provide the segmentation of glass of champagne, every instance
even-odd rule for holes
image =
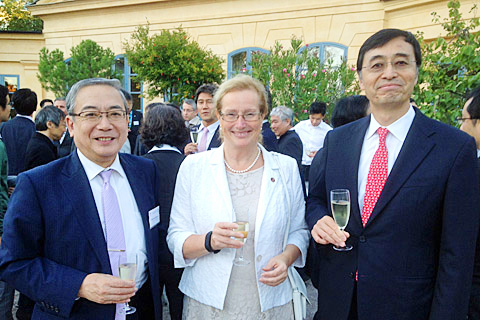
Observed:
[[[330,191],[331,201],[331,207],[333,216],[336,223],[341,231],[343,231],[347,225],[349,220],[350,212],[350,194],[349,190],[345,189],[336,189]],[[348,251],[352,249],[352,245],[347,245],[343,247],[333,246],[334,249],[338,251]]]
[[[137,258],[135,255],[135,261],[128,261],[128,258],[126,263],[119,263],[119,277],[123,280],[129,280],[134,281],[136,276],[137,270]],[[126,301],[124,310],[126,315],[132,314],[136,312],[136,308],[131,306]]]
[[[239,227],[233,231],[240,232],[244,235],[244,238],[236,238],[236,240],[243,241],[244,245],[238,250],[240,250],[239,257],[235,258],[234,263],[234,265],[239,266],[244,266],[249,265],[250,261],[244,258],[243,255],[243,251],[245,244],[247,240],[249,228],[249,222],[243,221],[235,221],[235,222],[238,226]]]
[[[198,139],[198,135],[199,131],[198,132],[198,127],[194,126],[196,127],[191,127],[190,129],[190,133],[191,141],[196,144]]]

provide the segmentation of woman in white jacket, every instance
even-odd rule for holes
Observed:
[[[185,294],[183,319],[293,319],[292,292],[290,283],[286,280],[288,267],[292,265],[300,267],[304,266],[309,235],[304,218],[305,205],[299,172],[295,160],[287,156],[268,152],[259,143],[263,118],[267,111],[265,91],[260,82],[246,75],[240,75],[222,84],[215,95],[214,100],[224,142],[220,148],[186,157],[180,168],[177,179],[167,239],[168,245],[174,256],[175,267],[185,267],[179,289]],[[249,221],[250,228],[245,244],[237,239],[243,237],[242,233],[233,231],[239,226],[233,221]],[[251,262],[244,266],[235,265],[233,261],[243,245],[244,257]],[[284,249],[284,238],[290,218],[287,243]]]

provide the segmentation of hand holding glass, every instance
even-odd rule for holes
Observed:
[[[190,129],[190,133],[191,141],[196,144],[198,139],[198,127],[193,127]]]
[[[234,259],[234,265],[241,266],[249,265],[250,261],[244,258],[243,255],[243,248],[247,240],[249,228],[249,222],[243,221],[237,221],[235,222],[238,226],[238,228],[233,230],[233,231],[237,232],[241,232],[244,236],[244,238],[236,238],[236,240],[243,241],[244,245],[239,249],[240,251],[240,256]]]
[[[119,263],[119,277],[123,280],[127,280],[134,281],[136,276],[137,270],[137,258],[136,256],[135,261],[128,261],[128,259],[126,263]],[[136,308],[134,307],[129,306],[128,302],[126,303],[125,304],[125,314],[130,315],[128,314],[132,314],[136,312]]]
[[[343,231],[347,225],[349,220],[350,212],[350,195],[349,190],[345,189],[334,189],[336,190],[331,190],[330,194],[331,198],[331,207],[333,216],[336,223],[341,231]],[[343,247],[335,246],[333,248],[338,251],[348,251],[352,249],[352,245],[347,245]]]

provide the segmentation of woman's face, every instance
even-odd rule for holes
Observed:
[[[225,94],[222,100],[222,107],[221,114],[217,115],[220,120],[220,124],[223,134],[225,144],[240,148],[255,145],[257,144],[261,131],[263,116],[260,112],[259,105],[259,99],[258,95],[255,91],[247,89],[248,90],[234,91]],[[236,115],[239,115],[237,119],[233,121],[228,121],[236,117]],[[248,121],[244,120],[246,115]]]

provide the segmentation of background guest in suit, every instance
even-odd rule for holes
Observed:
[[[281,106],[274,108],[271,112],[270,117],[272,130],[278,138],[278,152],[290,156],[296,160],[298,165],[299,170],[301,170],[301,166],[303,150],[303,145],[300,138],[293,128],[293,111],[285,106]]]
[[[197,110],[202,121],[202,122],[199,128],[198,143],[189,142],[184,149],[184,154],[189,155],[193,153],[202,152],[214,148],[218,148],[221,144],[219,132],[219,122],[216,115],[213,101],[213,97],[218,87],[214,84],[203,84],[196,90],[195,101],[197,105]]]
[[[477,162],[479,170],[480,168],[480,93],[480,86],[471,92],[468,96],[462,111],[462,116],[459,120],[461,124],[460,129],[470,135],[475,139],[477,150]],[[469,320],[480,320],[480,233],[477,242],[472,286],[471,290],[468,317]]]
[[[224,142],[221,147],[211,151],[189,156],[181,165],[177,179],[167,240],[174,257],[176,267],[185,267],[179,289],[186,295],[183,315],[185,319],[292,319],[293,314],[291,285],[286,280],[289,265],[303,266],[308,242],[308,233],[304,219],[304,202],[300,177],[293,159],[277,153],[267,152],[259,143],[262,121],[267,110],[265,90],[262,84],[249,76],[241,74],[223,83],[215,95],[216,115],[220,118]],[[249,229],[246,243],[234,239],[244,238],[243,233],[231,231],[239,226],[232,221],[249,221]],[[245,265],[232,264],[242,246],[245,258],[251,262]],[[288,231],[288,239],[284,248],[283,240]]]
[[[127,106],[118,80],[98,79],[87,79],[77,82],[71,89],[67,97],[67,125],[74,138],[77,150],[69,156],[28,171],[19,176],[4,223],[5,230],[0,249],[0,278],[36,301],[32,319],[125,319],[124,303],[128,301],[138,309],[133,316],[139,319],[161,319],[161,294],[158,283],[158,245],[160,222],[156,190],[162,188],[155,164],[150,160],[118,153],[128,134]],[[133,260],[137,263],[135,281],[118,279],[118,264]]]
[[[185,122],[186,127],[188,128],[195,127],[199,127],[201,123],[201,119],[198,117],[197,106],[194,100],[192,99],[185,99],[182,105],[182,116]]]
[[[74,149],[73,139],[67,129],[63,134],[59,141],[54,141],[55,146],[56,144],[58,156],[60,158],[69,155]],[[65,97],[57,97],[54,102],[54,106],[58,108],[60,110],[65,114],[65,117],[67,115],[66,102],[66,101]]]
[[[360,95],[354,95],[352,96],[345,97],[338,100],[332,113],[331,119],[331,123],[334,128],[344,125],[364,117],[369,114],[369,102],[366,96]]]
[[[5,213],[7,209],[9,199],[8,192],[7,175],[8,177],[8,163],[6,149],[4,144],[0,136],[0,244],[2,239],[3,229],[3,222]],[[8,285],[6,282],[0,281],[0,319],[10,320],[13,319],[12,310],[14,298],[14,288]],[[0,84],[0,122],[2,123],[8,121],[10,114],[10,100],[8,88]]]
[[[268,111],[265,115],[262,124],[262,132],[263,144],[265,148],[269,151],[273,151],[278,152],[278,143],[277,139],[275,135],[271,129],[270,124],[268,120],[270,116],[270,113],[272,109],[272,96],[269,90],[266,90],[267,99]]]
[[[9,167],[9,176],[15,176],[25,170],[25,154],[28,143],[35,132],[35,124],[32,117],[33,112],[36,110],[37,102],[37,95],[29,89],[18,89],[12,96],[12,105],[17,113],[16,117],[6,122],[0,129],[0,133],[5,144],[7,152]]]
[[[474,140],[463,132],[428,118],[410,104],[409,98],[417,81],[422,59],[419,43],[411,33],[396,29],[384,29],[370,36],[360,48],[357,65],[361,86],[370,102],[372,115],[329,132],[322,149],[313,161],[310,174],[310,186],[307,207],[307,220],[314,240],[318,243],[319,263],[317,268],[320,286],[316,319],[329,320],[359,319],[364,320],[394,319],[398,320],[425,319],[466,319],[480,211],[475,146]],[[330,209],[330,191],[342,187],[351,191],[351,212],[346,231],[340,231],[333,219]],[[340,252],[333,249],[332,244],[343,247],[347,243],[353,246],[352,251]]]
[[[141,125],[143,120],[143,116],[142,112],[133,109],[133,99],[130,93],[126,90],[122,88],[121,90],[127,101],[128,109],[129,123],[128,127],[129,129],[128,136],[128,140],[129,144],[126,150],[124,146],[120,152],[133,153],[135,148],[135,144],[139,135],[139,129]]]
[[[57,150],[53,142],[58,141],[62,137],[66,130],[65,115],[61,110],[53,106],[46,106],[37,113],[35,120],[35,125],[37,131],[31,139],[27,147],[26,156],[26,171],[41,165],[46,164],[58,158]]]
[[[152,103],[146,107],[146,114],[144,123],[140,130],[141,140],[150,151],[144,157],[154,160],[158,168],[160,168],[160,178],[163,182],[163,189],[158,189],[158,197],[160,200],[160,220],[168,222],[164,225],[166,229],[161,229],[159,249],[160,291],[165,286],[169,304],[170,315],[172,319],[177,320],[182,319],[183,300],[183,294],[178,288],[183,269],[174,269],[173,257],[168,248],[166,240],[168,225],[177,175],[180,166],[185,157],[179,149],[183,143],[189,136],[189,130],[185,125],[182,115],[178,108],[161,103]]]
[[[48,105],[54,105],[54,102],[50,99],[44,99],[40,101],[40,107],[42,108]]]

